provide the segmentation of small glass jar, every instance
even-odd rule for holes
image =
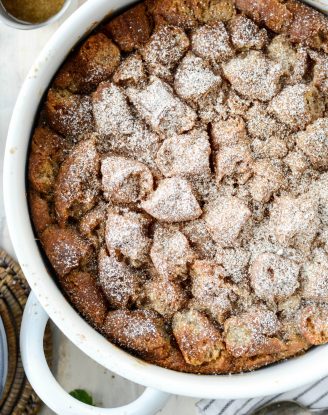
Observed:
[[[37,23],[33,23],[25,21],[20,20],[16,18],[7,11],[1,0],[0,1],[0,21],[14,28],[24,30],[28,30],[35,29],[51,24],[55,22],[63,16],[70,6],[72,0],[65,0],[60,10],[55,14],[48,19],[44,21]]]

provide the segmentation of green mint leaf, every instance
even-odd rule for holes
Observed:
[[[84,403],[92,406],[94,405],[92,396],[86,391],[81,389],[77,389],[70,392],[70,395],[76,399]]]

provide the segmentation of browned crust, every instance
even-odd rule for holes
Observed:
[[[100,185],[97,176],[99,171],[100,165],[99,155],[96,151],[95,144],[95,140],[91,138],[90,140],[83,140],[76,146],[61,165],[58,174],[55,187],[54,198],[55,207],[60,225],[64,225],[69,217],[74,217],[78,218],[92,208],[96,202],[96,198]],[[92,188],[92,194],[87,201],[83,190],[87,187]]]
[[[328,50],[328,27],[327,18],[321,13],[295,0],[213,0],[147,0],[148,7],[156,23],[159,24],[167,23],[180,26],[186,28],[192,28],[196,26],[200,23],[206,23],[215,20],[228,21],[235,15],[235,7],[258,23],[265,26],[276,33],[283,33],[287,34],[292,42],[299,43],[303,43],[308,46],[326,51]]]
[[[278,33],[281,33],[286,31],[290,25],[293,19],[293,16],[286,6],[285,2],[280,0],[235,0],[236,7],[254,20],[258,23],[263,24],[272,30]]]
[[[295,0],[239,0],[235,0],[236,7],[258,23],[263,24],[274,32],[287,34],[292,42],[299,43],[303,43],[308,46],[326,51],[328,50],[328,19],[321,13]]]
[[[114,39],[114,40],[124,52],[130,52],[146,43],[150,36],[152,28],[151,23],[148,17],[145,5],[141,3],[110,21],[105,27],[105,32]]]
[[[56,76],[54,80],[54,87],[62,89],[67,89],[74,93],[86,93],[90,92],[101,82],[107,80],[114,71],[120,62],[120,51],[116,45],[102,33],[98,33],[89,37],[82,45],[76,53],[69,57]]]
[[[64,276],[73,270],[89,262],[92,258],[93,249],[73,228],[60,228],[56,226],[50,226],[42,234],[40,238],[41,242],[50,261],[53,267],[59,276]]]
[[[295,0],[288,0],[286,6],[293,17],[293,20],[287,31],[291,41],[304,43],[306,45],[316,49],[321,49],[327,52],[328,50],[328,20],[324,15],[313,9]]]
[[[247,357],[239,358],[235,358],[225,350],[223,350],[219,358],[213,362],[208,363],[195,367],[186,363],[181,353],[178,349],[172,348],[168,357],[164,359],[149,359],[150,362],[160,366],[169,368],[180,372],[204,374],[205,375],[212,374],[235,373],[245,372],[254,370],[294,356],[300,355],[310,348],[310,344],[304,339],[300,337],[297,337],[289,342],[285,352],[276,354],[268,354],[255,356],[251,358]]]
[[[80,137],[84,134],[92,131],[93,127],[93,120],[91,99],[89,96],[77,95],[71,94],[68,90],[50,89],[48,93],[45,105],[45,111],[48,123],[56,132],[66,137]]]
[[[46,194],[48,194],[52,192],[59,166],[70,146],[68,142],[48,128],[41,126],[35,129],[32,141],[29,159],[28,172],[29,181],[33,188],[39,192]]]
[[[34,190],[30,190],[29,195],[29,199],[31,214],[35,228],[37,234],[41,234],[47,227],[54,223],[54,219],[51,216],[48,202],[44,199],[36,192]]]
[[[60,278],[60,283],[68,296],[71,302],[84,317],[94,326],[100,329],[105,319],[107,312],[107,303],[101,290],[97,285],[95,277],[89,273],[76,270],[65,276]]]
[[[151,311],[141,310],[130,311],[128,310],[117,310],[108,313],[103,329],[108,338],[121,346],[130,350],[145,358],[152,359],[162,359],[168,356],[170,346],[168,337],[164,325],[164,320],[156,313]]]
[[[232,0],[147,0],[147,5],[157,25],[164,24],[170,24],[180,26],[189,29],[194,27],[201,23],[208,23],[219,20],[224,22],[229,20],[235,15],[235,8]]]

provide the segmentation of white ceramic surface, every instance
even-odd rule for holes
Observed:
[[[230,376],[201,376],[179,373],[147,364],[135,358],[109,343],[83,320],[66,301],[47,271],[35,242],[29,218],[25,194],[25,176],[26,156],[31,129],[40,99],[47,87],[51,78],[71,48],[85,33],[110,12],[133,1],[105,0],[90,0],[68,19],[50,41],[31,70],[23,86],[17,102],[10,126],[5,154],[4,183],[4,196],[8,223],[13,244],[20,264],[36,296],[50,317],[69,339],[94,360],[105,367],[135,382],[171,393],[188,396],[208,398],[243,398],[278,393],[312,382],[328,374],[328,346],[317,347],[301,357],[250,373]]]

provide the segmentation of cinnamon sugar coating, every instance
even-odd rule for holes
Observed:
[[[104,333],[117,344],[130,350],[145,358],[158,359],[164,358],[168,355],[170,347],[169,339],[164,326],[164,321],[155,311],[141,310],[136,310],[132,311],[126,310],[116,310],[108,313],[103,328]]]
[[[28,167],[28,197],[36,234],[64,293],[79,313],[111,342],[149,362],[174,370],[202,374],[234,373],[250,370],[303,353],[312,346],[328,343],[328,143],[327,139],[328,45],[328,21],[325,16],[294,0],[146,0],[105,22],[74,49],[56,75],[48,90],[32,135]]]
[[[84,317],[93,325],[100,330],[105,319],[108,310],[108,306],[106,300],[102,291],[97,284],[95,277],[89,273],[76,270],[60,278],[60,283],[71,302]]]
[[[222,347],[220,332],[209,321],[206,316],[197,311],[190,310],[188,311],[179,312],[174,315],[172,326],[174,335],[186,362],[192,365],[198,366],[206,362],[210,362],[217,359],[220,355]]]
[[[45,199],[42,198],[40,194],[33,190],[31,190],[29,196],[29,201],[31,212],[32,217],[33,215],[34,221],[34,225],[37,233],[41,234],[44,230],[54,222],[54,219],[51,214],[48,203]]]
[[[50,89],[47,96],[45,107],[46,116],[50,127],[60,134],[66,137],[72,137],[77,141],[82,135],[93,131],[93,121],[91,101],[89,96],[71,94],[68,90]]]
[[[70,143],[62,137],[46,127],[41,126],[36,128],[33,135],[30,154],[30,162],[28,168],[28,176],[32,187],[41,193],[46,194],[52,191],[54,187],[60,164],[62,163],[70,147]]]
[[[105,31],[118,45],[122,51],[129,52],[134,49],[138,48],[146,42],[150,36],[151,32],[151,23],[149,17],[148,17],[146,8],[144,4],[139,4],[132,8],[109,22],[105,27]]]
[[[54,79],[54,86],[61,89],[67,89],[74,93],[87,93],[93,90],[100,82],[104,81],[110,77],[120,62],[120,51],[116,45],[102,33],[97,34],[89,37],[82,45],[79,50],[68,59]]]
[[[59,276],[64,276],[75,269],[88,265],[92,257],[93,251],[91,245],[79,235],[77,231],[72,228],[59,228],[55,226],[49,226],[42,234],[41,241],[47,253],[49,260]]]
[[[78,218],[91,209],[95,204],[100,188],[100,183],[97,177],[99,172],[100,164],[99,156],[96,150],[95,141],[93,137],[78,144],[70,153],[66,160],[62,163],[58,173],[55,189],[55,207],[59,223],[64,224],[69,217]]]
[[[113,253],[109,256],[107,255],[105,250],[101,250],[99,257],[99,276],[98,274],[99,281],[99,285],[103,291],[111,307],[120,308],[125,308],[132,305],[136,302],[142,280],[130,267],[123,262],[120,262]]]

